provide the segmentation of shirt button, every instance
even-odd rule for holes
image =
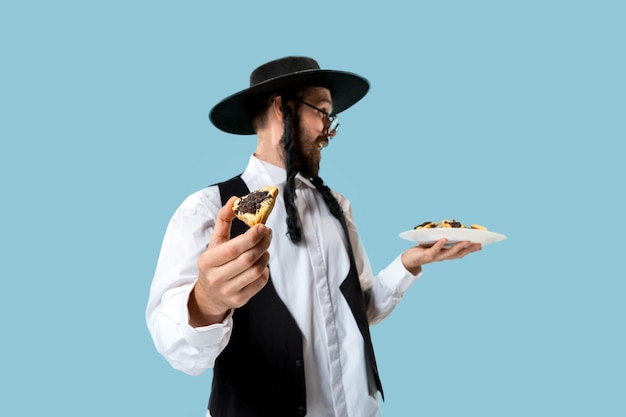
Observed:
[[[303,365],[303,361],[301,359],[297,359],[295,362],[295,365],[298,367],[302,367]]]
[[[302,406],[298,407],[297,411],[298,415],[302,416],[306,414],[306,408]]]

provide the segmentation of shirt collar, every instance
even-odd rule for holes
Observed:
[[[286,182],[286,170],[268,162],[261,160],[254,155],[251,155],[248,166],[248,169],[253,171],[256,175],[260,175],[262,176],[261,180],[269,181],[272,184],[264,184],[267,185],[275,185],[283,189]],[[298,172],[296,179],[296,184],[301,183],[311,188],[315,188],[311,181]],[[261,185],[260,187],[265,185]]]

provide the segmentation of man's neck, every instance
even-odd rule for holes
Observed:
[[[285,169],[285,164],[283,156],[283,149],[282,142],[276,132],[268,131],[258,131],[258,138],[257,147],[254,156],[261,160],[272,164]]]

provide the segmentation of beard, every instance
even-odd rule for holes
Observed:
[[[321,157],[320,148],[328,144],[328,139],[324,137],[317,137],[316,140],[307,141],[307,132],[301,128],[300,118],[298,112],[294,115],[288,107],[283,105],[284,129],[282,140],[286,173],[286,183],[284,191],[284,200],[287,216],[286,221],[289,239],[295,244],[300,243],[302,232],[295,203],[296,197],[296,183],[295,178],[298,173],[313,181],[313,185],[324,184],[318,176]],[[327,197],[335,202],[335,206],[339,207],[329,191]],[[331,207],[331,213],[335,213]],[[324,200],[328,200],[325,195]]]
[[[301,145],[296,145],[294,158],[297,162],[299,167],[299,172],[307,178],[313,178],[318,176],[320,167],[320,163],[318,159],[314,156],[314,152],[320,152],[312,149],[303,149]]]
[[[300,173],[307,178],[314,178],[318,176],[320,168],[320,161],[321,159],[318,144],[320,140],[326,140],[322,137],[318,138],[314,141],[306,141],[306,132],[301,128],[300,123],[296,122],[293,127],[293,141],[294,145],[293,150],[292,161]]]

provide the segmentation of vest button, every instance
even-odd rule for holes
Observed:
[[[299,406],[301,407],[298,407],[297,411],[298,415],[303,416],[306,414],[306,408],[303,406]]]
[[[297,359],[295,362],[295,365],[299,368],[303,366],[303,361],[301,359]]]

